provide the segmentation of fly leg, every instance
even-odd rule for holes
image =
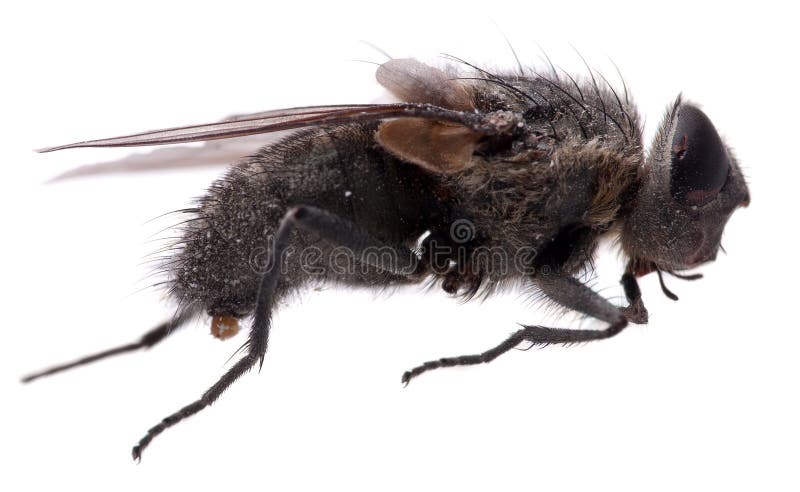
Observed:
[[[153,439],[168,428],[197,413],[217,400],[224,391],[241,376],[257,365],[261,366],[267,349],[271,312],[281,271],[279,262],[288,248],[292,231],[298,229],[315,233],[334,244],[343,247],[358,260],[385,271],[402,275],[411,276],[418,274],[421,267],[416,254],[408,248],[385,244],[350,222],[330,213],[308,206],[293,207],[283,218],[275,234],[271,262],[259,285],[253,319],[246,347],[246,353],[213,385],[198,399],[165,418],[149,430],[132,449],[133,459],[139,460],[143,451]]]
[[[576,330],[538,326],[524,326],[498,345],[484,352],[476,354],[444,358],[427,362],[404,373],[401,380],[404,384],[423,373],[437,368],[487,363],[514,348],[525,340],[532,345],[571,344],[609,338],[618,334],[627,326],[628,320],[622,310],[608,301],[573,277],[565,275],[548,274],[535,277],[533,280],[546,296],[563,306],[608,323],[607,328],[600,330]]]
[[[160,324],[140,337],[138,341],[105,350],[94,354],[88,355],[74,361],[54,366],[38,372],[27,375],[21,378],[22,383],[27,383],[37,379],[100,360],[109,357],[141,349],[150,348],[160,342],[179,328],[189,319],[195,314],[191,309]]]
[[[626,272],[622,277],[620,283],[622,284],[629,306],[622,308],[622,312],[630,322],[638,324],[646,324],[648,321],[648,312],[642,300],[641,291],[635,276],[630,272]]]

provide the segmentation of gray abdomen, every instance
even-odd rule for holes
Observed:
[[[310,205],[329,211],[354,222],[385,242],[410,244],[441,215],[433,194],[434,178],[413,166],[397,161],[377,147],[373,139],[375,125],[348,125],[335,128],[298,132],[275,144],[266,147],[232,167],[226,175],[213,184],[181,228],[182,240],[174,246],[174,257],[163,265],[169,279],[170,294],[185,308],[202,308],[211,314],[241,317],[252,312],[259,281],[271,257],[271,239],[285,213],[293,206]],[[294,232],[290,254],[285,258],[278,293],[283,294],[312,280],[334,280],[351,284],[372,285],[403,281],[368,267],[329,269],[331,245],[309,233]]]

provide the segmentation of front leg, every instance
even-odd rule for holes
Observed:
[[[648,321],[648,312],[642,301],[641,291],[635,276],[632,272],[628,271],[623,275],[620,281],[622,285],[629,304],[627,307],[622,308],[622,312],[630,322],[637,324],[646,324]]]
[[[514,348],[522,342],[527,341],[533,345],[570,344],[603,339],[615,336],[627,326],[628,321],[622,309],[615,306],[572,276],[564,275],[540,275],[533,280],[546,296],[561,305],[608,323],[604,330],[575,330],[537,326],[525,326],[495,347],[479,354],[445,358],[427,362],[404,373],[401,381],[406,384],[416,376],[433,369],[463,365],[471,365],[490,362],[504,353]]]

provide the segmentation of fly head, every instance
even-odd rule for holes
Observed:
[[[625,221],[622,234],[623,247],[640,275],[656,269],[671,271],[688,269],[716,258],[724,228],[731,215],[739,206],[748,206],[750,198],[746,183],[736,160],[708,117],[697,106],[683,102],[679,98],[665,116],[642,170],[638,192]]]

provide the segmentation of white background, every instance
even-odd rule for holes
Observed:
[[[796,15],[759,1],[750,11],[730,4],[707,8],[696,1],[651,3],[493,2],[394,2],[390,3],[216,2],[214,6],[139,1],[122,8],[109,2],[31,2],[4,9],[0,32],[2,51],[2,294],[0,486],[3,490],[228,490],[244,487],[268,490],[798,490],[799,405],[797,401],[796,244],[798,177]],[[570,43],[610,77],[609,55],[620,66],[651,131],[679,90],[702,105],[735,150],[751,181],[752,207],[736,212],[722,241],[729,253],[703,269],[706,280],[669,283],[682,298],[676,304],[662,296],[654,277],[642,281],[652,323],[633,327],[612,340],[578,347],[512,352],[487,366],[428,373],[403,389],[401,372],[430,358],[481,351],[503,340],[519,323],[554,322],[517,292],[464,306],[440,293],[403,292],[389,298],[362,292],[327,290],[310,292],[277,314],[264,370],[244,376],[217,404],[157,438],[137,466],[130,460],[130,447],[157,420],[200,395],[221,373],[243,337],[224,343],[210,337],[205,322],[189,327],[151,351],[122,357],[23,387],[16,379],[27,371],[133,339],[171,312],[139,262],[158,245],[149,241],[171,218],[148,220],[186,205],[223,171],[223,167],[104,176],[43,186],[45,180],[77,165],[124,156],[128,151],[85,150],[36,155],[31,148],[161,127],[211,121],[232,113],[314,104],[371,102],[381,95],[371,65],[350,60],[384,61],[381,54],[358,41],[367,39],[396,57],[411,56],[434,62],[443,51],[492,67],[512,67],[514,62],[501,33],[508,37],[525,63],[541,66],[538,42],[557,63],[571,70],[584,70]],[[600,262],[598,285],[608,297],[620,296],[616,254],[606,251]],[[570,317],[555,322],[575,327]]]

